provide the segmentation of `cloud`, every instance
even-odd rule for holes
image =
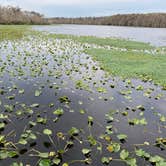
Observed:
[[[44,10],[42,9],[50,8],[54,7],[56,11],[57,7],[59,7],[63,8],[64,7],[69,7],[73,8],[74,7],[79,8],[83,7],[86,8],[96,6],[111,6],[109,5],[117,3],[122,4],[120,3],[134,2],[138,0],[0,0],[0,4],[5,6],[7,5],[18,6],[25,10],[35,10],[43,13]],[[145,0],[141,0],[139,1],[143,1]]]
[[[90,4],[88,5],[93,4],[101,4],[108,3],[112,3],[117,2],[115,3],[122,2],[131,2],[136,0],[47,0],[39,1],[41,0],[36,0],[36,3],[41,3],[43,5],[85,5],[86,3],[86,5]],[[33,0],[29,0],[31,1]]]
[[[106,4],[116,3],[120,2],[118,3],[130,2],[134,2],[137,0],[0,0],[0,4],[5,5],[14,5],[16,6],[20,5],[24,7],[29,6],[42,6],[40,7],[53,5],[58,6],[64,6],[81,5],[89,5]],[[139,1],[143,1],[145,0],[141,0]]]
[[[18,6],[24,10],[31,10],[39,12],[43,14],[45,14],[45,16],[63,16],[67,17],[74,16],[93,16],[108,15],[120,13],[129,13],[144,12],[148,12],[150,11],[155,12],[166,11],[166,1],[162,0],[111,0],[0,0],[0,5],[9,5]]]

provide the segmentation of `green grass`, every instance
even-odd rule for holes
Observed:
[[[128,40],[113,38],[102,38],[91,36],[78,36],[70,35],[52,34],[48,36],[53,37],[54,37],[62,39],[71,39],[75,41],[83,43],[96,44],[101,46],[105,46],[105,45],[121,48],[125,48],[130,50],[131,49],[143,50],[147,49],[151,49],[156,48],[147,43],[140,42]]]
[[[27,32],[30,30],[30,26],[22,25],[0,25],[0,41],[6,39],[10,40],[22,38],[26,33]]]
[[[151,79],[156,83],[161,85],[166,86],[166,55],[157,55],[159,54],[153,55],[142,53],[137,53],[129,51],[123,52],[115,50],[95,49],[90,49],[85,51],[87,53],[91,55],[92,55],[95,60],[99,61],[100,65],[104,68],[103,69],[111,73],[112,75],[117,76],[121,76],[124,78],[136,78],[147,79]]]

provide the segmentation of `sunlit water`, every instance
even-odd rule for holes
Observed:
[[[113,26],[85,25],[51,25],[49,26],[34,26],[34,29],[42,31],[46,31],[51,33],[64,34],[79,35],[84,36],[88,36],[107,37],[114,37],[128,39],[149,43],[156,46],[166,46],[166,28],[153,28],[133,27]]]

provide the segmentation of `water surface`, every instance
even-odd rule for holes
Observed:
[[[67,40],[47,39],[49,38],[39,37],[28,38],[12,42],[8,41],[1,43],[0,52],[0,108],[1,112],[0,120],[1,128],[0,132],[1,136],[5,135],[5,141],[9,143],[7,146],[2,140],[0,146],[0,165],[5,166],[9,166],[13,162],[21,162],[25,165],[36,166],[41,159],[37,155],[36,151],[43,153],[55,152],[60,160],[60,165],[65,162],[69,163],[73,160],[76,161],[69,166],[86,166],[85,162],[75,162],[87,158],[82,152],[83,148],[91,149],[91,154],[87,156],[92,160],[91,166],[100,166],[104,165],[101,161],[102,157],[112,157],[111,166],[125,166],[125,161],[118,161],[113,159],[119,159],[119,153],[125,149],[129,151],[129,157],[137,159],[137,166],[148,165],[152,165],[149,161],[139,157],[134,154],[135,148],[142,148],[152,156],[158,155],[165,159],[166,153],[165,148],[162,144],[156,145],[157,138],[166,138],[165,126],[166,122],[160,118],[166,116],[166,92],[159,87],[150,82],[143,82],[139,80],[124,80],[111,76],[100,68],[98,63],[94,62],[90,56],[83,53],[83,45]],[[113,144],[114,142],[122,147],[118,152],[112,152],[108,151],[108,146]],[[76,127],[79,131],[78,135],[72,138],[68,133],[72,127]],[[63,150],[68,141],[72,141],[73,145],[63,154],[58,154]],[[52,131],[51,137],[54,143],[51,142],[48,136],[43,133],[44,128]],[[118,134],[123,134],[127,135],[126,141],[120,141],[117,137]],[[8,152],[18,153],[16,156],[6,158],[6,148]],[[58,109],[64,109],[63,115],[59,116],[53,113]],[[129,121],[135,120],[143,120],[144,124],[133,124]],[[90,135],[98,142],[92,145],[88,139]],[[88,122],[89,117],[93,118],[93,122],[90,126]],[[64,139],[57,136],[60,131],[63,135]],[[35,96],[36,90],[41,92],[40,95]],[[49,160],[52,161],[54,157],[48,156]],[[138,86],[142,86],[143,90],[139,90]],[[85,113],[79,112],[84,109]],[[29,136],[26,132],[31,132]],[[14,146],[8,142],[13,142]],[[32,104],[39,104],[35,106]]]
[[[46,31],[51,33],[64,34],[79,35],[84,36],[88,36],[107,37],[114,37],[127,39],[144,42],[149,43],[156,46],[166,46],[166,28],[152,28],[134,27],[114,26],[110,26],[90,25],[72,25],[68,24],[70,25],[60,25],[40,26],[34,26],[34,29],[42,31]]]

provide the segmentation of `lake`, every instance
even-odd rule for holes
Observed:
[[[34,26],[34,29],[37,30],[44,31],[52,33],[63,34],[77,35],[86,36],[108,37],[112,37],[128,39],[138,41],[149,43],[156,46],[166,46],[166,28],[152,28],[136,27],[132,27],[114,26],[110,26],[90,25],[74,25],[71,24],[67,25],[59,25],[39,26]]]

